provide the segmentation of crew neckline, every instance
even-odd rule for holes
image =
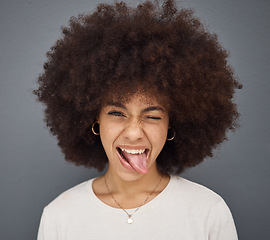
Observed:
[[[93,178],[88,181],[86,185],[88,193],[89,195],[90,193],[90,198],[98,207],[112,211],[117,212],[117,211],[122,213],[123,209],[119,208],[116,208],[108,205],[99,199],[96,195],[93,190],[93,181],[97,178]],[[153,199],[140,207],[140,209],[145,209],[151,207],[156,204],[162,199],[166,197],[167,195],[166,193],[173,187],[174,179],[175,177],[170,175],[170,179],[167,185],[163,190],[161,193],[160,193]],[[134,208],[129,208],[125,209],[125,210],[132,211],[138,208],[138,207]]]

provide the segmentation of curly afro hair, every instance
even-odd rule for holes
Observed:
[[[237,126],[238,113],[233,99],[234,91],[242,87],[237,81],[230,66],[227,62],[228,54],[219,43],[216,35],[208,32],[194,15],[191,9],[179,9],[173,0],[167,0],[161,5],[147,0],[136,7],[131,7],[123,2],[111,4],[100,4],[93,13],[71,18],[68,26],[62,28],[62,36],[47,54],[47,60],[44,65],[44,70],[38,79],[39,87],[34,92],[40,102],[45,104],[45,120],[52,134],[57,136],[59,144],[65,156],[66,160],[102,171],[106,165],[107,159],[99,137],[92,134],[91,127],[98,115],[104,99],[116,98],[124,102],[139,91],[147,95],[153,95],[168,107],[170,122],[170,127],[174,129],[176,135],[174,141],[167,141],[157,160],[158,169],[163,172],[171,174],[178,174],[188,167],[192,167],[202,162],[205,157],[212,157],[213,149],[226,139],[227,130],[234,130]]]

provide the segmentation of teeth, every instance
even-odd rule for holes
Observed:
[[[126,152],[130,154],[141,154],[145,152],[145,149],[122,149],[121,147],[121,150]]]

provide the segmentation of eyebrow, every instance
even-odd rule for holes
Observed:
[[[159,106],[151,106],[149,107],[148,107],[142,110],[143,113],[153,111],[158,111],[165,112],[163,108]],[[108,106],[112,106],[120,108],[127,110],[126,106],[120,103],[116,102],[110,102],[106,105]]]
[[[110,103],[106,104],[108,106],[112,106],[125,109],[126,110],[127,110],[126,106],[120,103],[116,102],[108,102]]]
[[[156,111],[160,111],[164,112],[164,109],[162,107],[156,106],[153,106],[149,107],[143,110],[142,112]]]

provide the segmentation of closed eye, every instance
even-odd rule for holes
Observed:
[[[160,120],[161,120],[161,117],[151,116],[147,116],[147,119]]]

